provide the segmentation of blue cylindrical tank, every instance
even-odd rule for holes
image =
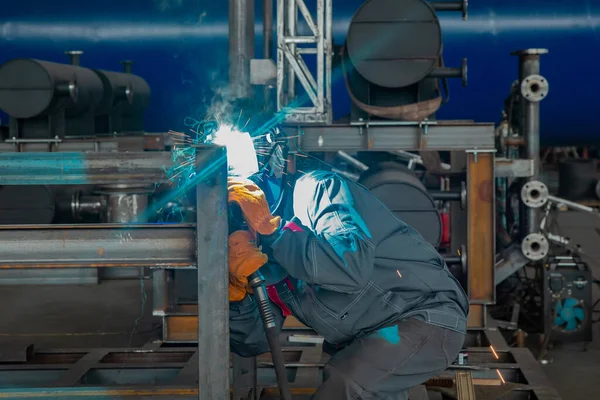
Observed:
[[[227,82],[228,44],[227,1],[181,0],[118,0],[88,1],[64,0],[51,2],[40,0],[24,0],[0,6],[0,63],[20,56],[68,63],[64,50],[84,50],[81,66],[118,71],[122,59],[134,60],[133,72],[147,79],[153,93],[146,119],[146,130],[154,132],[171,129],[184,130],[184,117],[202,114]],[[509,53],[523,48],[538,47],[548,48],[551,52],[542,58],[542,73],[550,81],[550,94],[542,104],[542,141],[549,145],[597,144],[596,116],[599,105],[600,82],[597,73],[600,56],[600,2],[593,0],[553,0],[533,1],[511,0],[470,0],[469,19],[463,22],[458,12],[441,13],[446,66],[458,66],[463,56],[469,59],[469,86],[463,89],[458,81],[451,80],[451,100],[438,113],[439,118],[498,122],[511,83],[517,78],[517,59]],[[352,15],[363,1],[359,0],[334,0],[334,30],[336,43],[342,44]],[[335,82],[334,110],[337,117],[348,113],[349,103],[343,83]],[[262,45],[261,24],[257,21],[256,56],[260,57]],[[258,0],[256,16],[260,19],[262,1]]]

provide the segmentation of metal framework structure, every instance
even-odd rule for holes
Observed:
[[[332,0],[316,0],[316,21],[303,0],[277,0],[277,110],[285,115],[285,121],[301,123],[332,123],[331,92],[332,58],[333,51],[332,28]],[[316,55],[316,78],[310,70],[303,55]],[[299,28],[305,24],[308,26],[309,34],[299,34]],[[303,92],[298,92],[297,82],[303,87]],[[303,19],[299,19],[299,11]]]
[[[160,269],[198,269],[197,292],[199,301],[195,311],[196,338],[198,345],[195,356],[188,360],[181,374],[192,383],[187,393],[203,399],[225,399],[229,392],[229,373],[229,347],[227,241],[228,231],[227,214],[227,168],[224,148],[211,146],[198,147],[196,160],[197,180],[190,183],[190,190],[196,190],[196,224],[123,224],[15,226],[0,226],[0,269],[26,270],[31,269],[107,268],[148,267]],[[22,184],[107,183],[147,181],[159,182],[164,179],[164,173],[159,173],[170,159],[169,153],[36,153],[2,154],[0,161],[4,171],[0,184]],[[103,362],[106,351],[96,350],[78,359],[71,369],[58,368],[43,384],[51,382],[53,389],[46,391],[49,398],[77,395],[78,391],[67,387],[83,383],[93,384],[102,379],[102,368],[97,366],[95,374],[85,376],[88,369]],[[130,393],[132,389],[126,388],[121,392],[87,387],[81,391],[83,397],[105,396],[116,397]],[[9,390],[0,393],[0,398],[11,398],[16,392]],[[46,165],[50,166],[42,177],[31,178]],[[171,399],[176,393],[168,390],[157,393]],[[0,365],[0,370],[6,370],[6,365]],[[145,371],[136,371],[143,376]],[[51,370],[47,365],[43,370]]]
[[[229,398],[229,391],[209,394],[204,393],[202,383],[199,390],[196,381],[204,366],[211,367],[198,347],[163,348],[160,342],[153,342],[140,349],[110,349],[46,350],[36,351],[31,347],[13,349],[9,358],[4,350],[0,365],[0,398],[56,398],[60,397],[79,398],[142,398],[165,399],[179,398],[222,399]],[[517,399],[560,400],[558,393],[551,387],[540,366],[526,348],[510,348],[496,328],[483,331],[469,331],[465,345],[469,356],[467,365],[454,364],[443,374],[410,391],[410,399],[429,399],[427,389],[452,395],[455,390],[459,392],[464,383],[481,400],[500,398]],[[301,346],[293,343],[295,337],[307,338],[308,333],[291,326],[283,331],[283,336],[290,345],[284,348],[284,357],[291,381],[292,393],[299,396],[311,396],[321,382],[323,369],[329,358],[321,349],[320,343]],[[279,399],[272,361],[268,353],[253,359],[242,359],[233,355],[233,385],[231,392],[233,400]],[[472,399],[464,394],[459,393],[458,399]],[[215,370],[220,376],[230,375],[222,370]]]

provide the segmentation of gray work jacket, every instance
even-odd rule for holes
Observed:
[[[329,171],[316,171],[298,178],[292,196],[294,220],[305,230],[301,233],[283,229],[265,240],[270,258],[277,262],[290,275],[292,284],[276,284],[280,298],[299,321],[312,328],[329,343],[343,345],[397,321],[412,317],[453,330],[464,333],[469,307],[467,296],[458,282],[449,271],[442,257],[419,233],[399,219],[364,187]],[[252,356],[269,351],[256,303],[248,295],[243,301],[230,304],[231,349],[241,356]],[[283,320],[282,312],[273,304],[279,327]]]

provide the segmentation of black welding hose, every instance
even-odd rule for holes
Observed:
[[[292,400],[290,387],[287,379],[287,375],[279,335],[264,284],[264,279],[260,273],[256,272],[249,277],[249,283],[253,289],[254,297],[257,303],[263,322],[266,335],[270,349],[280,393],[281,400]]]

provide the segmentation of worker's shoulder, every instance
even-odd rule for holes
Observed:
[[[333,183],[346,183],[347,181],[344,177],[334,172],[326,170],[314,170],[304,174],[298,178],[296,185],[300,184],[301,186],[308,185],[318,186],[319,185]]]

